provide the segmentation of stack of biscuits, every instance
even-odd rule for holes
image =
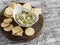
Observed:
[[[12,35],[17,36],[23,36],[24,31],[23,30],[19,25],[14,27],[14,26],[15,25],[11,24],[13,20],[12,17],[13,19],[13,11],[16,6],[22,6],[27,9],[32,10],[32,12],[33,12],[39,15],[40,13],[41,15],[41,9],[39,8],[32,8],[31,4],[27,3],[23,4],[25,5],[17,4],[13,2],[14,3],[10,3],[8,7],[6,8],[4,12],[4,17],[5,15],[6,19],[5,18],[1,24],[1,28],[2,26],[5,32],[6,31],[7,32],[12,31]],[[30,36],[34,35],[35,31],[32,27],[27,27],[25,31],[25,35]]]

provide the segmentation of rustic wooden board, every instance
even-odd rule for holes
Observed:
[[[23,42],[24,41],[28,41],[33,39],[39,35],[41,31],[41,29],[43,25],[43,16],[41,15],[40,14],[38,22],[32,26],[35,30],[35,34],[33,36],[29,37],[24,34],[22,35],[24,36],[19,37],[21,36],[13,36],[11,33],[13,32],[5,32],[2,27],[0,26],[0,30],[4,36],[10,40],[15,41],[19,41]],[[1,25],[2,21],[7,17],[4,16],[4,12],[5,8],[6,8],[8,7],[5,7],[0,14],[0,25]],[[11,24],[13,24],[15,26],[19,25],[14,21],[14,18],[13,21]],[[22,27],[23,31],[25,31],[26,27]],[[23,5],[25,3],[19,3]],[[32,8],[34,8],[33,6]]]

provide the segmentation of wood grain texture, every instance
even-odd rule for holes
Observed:
[[[14,0],[12,1],[19,2],[28,2],[32,4],[34,6],[42,8],[42,12],[44,17],[44,23],[42,31],[42,34],[33,40],[29,42],[23,43],[12,42],[8,40],[5,38],[4,37],[0,32],[0,44],[3,45],[60,45],[60,0],[22,0],[16,1],[18,0]],[[3,3],[5,4],[1,3],[0,6],[0,13],[3,8],[4,6],[5,8],[6,4],[10,3],[8,2]]]

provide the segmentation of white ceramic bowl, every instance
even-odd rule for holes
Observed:
[[[24,10],[28,10],[28,11],[33,13],[32,11],[22,7],[23,6],[18,6],[14,8],[13,13],[13,17],[16,23],[21,26],[24,27],[29,27],[35,24],[39,19],[39,15],[34,13],[35,17],[36,17],[35,20],[36,18],[35,22],[30,25],[25,25],[18,23],[15,17],[16,14],[20,11]]]

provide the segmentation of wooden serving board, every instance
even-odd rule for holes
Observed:
[[[32,26],[35,30],[35,34],[34,35],[29,37],[30,36],[26,36],[24,33],[23,36],[13,36],[11,33],[13,32],[5,32],[2,27],[0,26],[0,30],[4,36],[10,40],[15,41],[19,41],[24,42],[25,41],[29,41],[33,39],[38,36],[41,32],[41,29],[43,25],[43,16],[41,15],[39,15],[39,19],[37,23]],[[6,17],[4,15],[4,11],[8,6],[4,8],[0,14],[0,25],[2,25],[1,24]],[[15,26],[19,25],[14,21],[14,18],[13,21],[11,24],[13,24]],[[22,27],[23,31],[25,31],[26,27]],[[19,3],[23,5],[25,3]],[[33,6],[32,8],[34,8]]]

